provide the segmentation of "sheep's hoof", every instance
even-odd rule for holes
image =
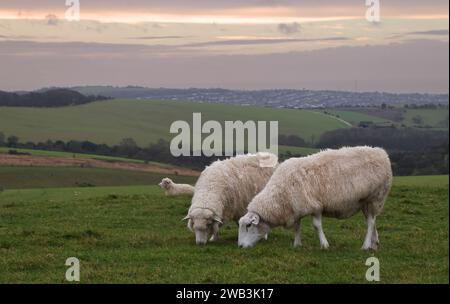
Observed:
[[[370,244],[372,245],[368,246],[363,245],[361,249],[365,251],[376,251],[378,248],[379,247],[375,244]]]
[[[329,248],[329,244],[327,243],[323,243],[325,244],[321,244],[320,248],[323,250],[328,250]]]

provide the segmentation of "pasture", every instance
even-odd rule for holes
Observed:
[[[140,185],[155,185],[160,182],[162,178],[168,177],[179,183],[195,183],[195,177],[176,175],[170,175],[158,173],[127,170],[122,170],[99,168],[61,167],[27,167],[23,166],[11,167],[0,166],[0,189],[20,189],[41,188],[64,187],[90,187],[113,186]]]
[[[39,156],[62,157],[82,158],[95,159],[113,162],[124,162],[141,163],[145,162],[142,160],[133,159],[121,157],[108,156],[92,154],[79,153],[75,153],[60,151],[53,151],[34,149],[11,148],[5,147],[0,147],[0,154],[7,154],[11,151],[15,151],[19,153],[30,155]],[[152,162],[151,163],[162,165],[162,166],[167,164]]]
[[[169,140],[175,135],[169,133],[170,125],[177,120],[182,120],[192,123],[192,112],[202,112],[202,122],[209,120],[226,121],[248,120],[261,121],[279,121],[279,128],[280,134],[301,136],[306,141],[317,140],[323,132],[348,126],[331,116],[317,115],[312,111],[300,110],[278,109],[248,106],[238,106],[219,104],[205,104],[189,102],[126,100],[112,100],[91,103],[86,105],[56,108],[28,108],[0,107],[0,131],[8,136],[13,135],[18,136],[22,142],[31,141],[35,142],[49,140],[88,140],[99,144],[104,143],[111,145],[118,144],[122,138],[133,137],[141,147],[145,147],[161,138]]]
[[[309,218],[302,222],[303,247],[293,249],[293,232],[278,228],[273,230],[267,240],[250,249],[239,249],[236,244],[237,228],[234,223],[227,224],[221,231],[221,240],[199,248],[194,243],[194,237],[181,220],[186,214],[190,199],[186,197],[166,198],[158,186],[88,187],[32,189],[7,189],[0,193],[0,283],[65,283],[66,258],[74,256],[81,260],[81,283],[365,283],[365,260],[372,255],[380,259],[381,283],[448,283],[449,259],[448,176],[420,177],[397,177],[383,213],[377,221],[381,244],[380,250],[374,253],[360,251],[366,228],[361,214],[346,220],[324,219],[324,229],[331,246],[328,251],[321,251]]]
[[[342,109],[330,109],[320,110],[321,112],[325,111],[333,116],[338,117],[354,125],[357,125],[361,122],[366,122],[370,121],[378,125],[389,125],[393,124],[398,126],[415,127],[424,127],[433,129],[448,130],[448,109],[429,109],[395,108],[391,109],[367,108],[344,108]]]

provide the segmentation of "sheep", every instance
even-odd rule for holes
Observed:
[[[187,226],[191,231],[195,233],[196,241],[198,245],[206,244],[208,240],[213,241],[218,239],[219,228],[228,221],[235,221],[237,224],[240,217],[245,214],[247,205],[256,194],[261,191],[273,173],[278,162],[277,155],[265,152],[263,153],[241,155],[220,161],[220,160],[214,162],[202,172],[195,186],[195,192],[187,216],[183,219],[188,221]]]
[[[362,250],[376,250],[379,244],[378,233],[375,226],[375,220],[382,210],[392,184],[392,172],[389,157],[382,148],[362,147],[346,147],[336,150],[326,150],[307,157],[299,158],[292,158],[280,164],[263,190],[249,203],[246,214],[239,220],[239,228],[238,247],[252,247],[275,226],[282,226],[295,229],[294,247],[301,246],[300,223],[302,218],[309,215],[313,215],[313,225],[319,236],[321,249],[327,249],[329,245],[322,228],[322,216],[331,217],[341,219],[350,217],[361,210],[366,218],[367,230]]]
[[[170,178],[163,178],[161,182],[159,184],[160,187],[165,190],[165,192],[166,196],[170,196],[189,195],[193,195],[194,193],[194,187],[188,184],[177,184],[173,182]]]

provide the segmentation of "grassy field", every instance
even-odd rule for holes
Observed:
[[[445,128],[442,124],[445,119],[448,118],[449,114],[448,110],[426,109],[408,109],[405,115],[404,123],[409,126],[413,126],[417,124],[413,120],[413,118],[418,116],[422,118],[422,125],[427,126],[427,125],[432,127],[439,128]],[[448,125],[447,128],[448,130]]]
[[[157,186],[98,187],[92,188],[14,189],[0,192],[0,282],[64,283],[66,258],[74,256],[81,260],[81,283],[269,283],[365,283],[365,260],[372,255],[380,259],[381,283],[448,283],[449,262],[448,176],[396,178],[384,211],[377,221],[381,244],[380,250],[375,253],[367,253],[360,250],[366,228],[361,214],[347,220],[324,219],[324,229],[331,245],[330,251],[319,250],[319,242],[308,218],[302,222],[303,248],[292,249],[293,233],[283,229],[274,229],[267,240],[250,249],[244,250],[236,247],[237,227],[231,223],[222,228],[220,241],[203,247],[195,246],[193,234],[188,231],[181,219],[186,213],[189,203],[189,197],[166,198]]]
[[[292,154],[298,154],[304,156],[312,154],[318,152],[320,149],[304,147],[283,146],[279,146],[278,149],[279,149],[279,153],[285,153],[289,151]]]
[[[37,156],[62,157],[77,158],[88,159],[92,159],[105,161],[112,162],[139,163],[144,163],[157,165],[163,167],[173,167],[172,165],[159,162],[151,161],[145,162],[142,160],[120,157],[109,156],[93,154],[80,153],[76,153],[57,151],[52,151],[33,149],[26,149],[14,148],[0,147],[0,154],[8,154],[10,150],[14,150],[20,153],[26,153],[30,155]],[[310,148],[304,148],[306,152]],[[286,147],[290,149],[292,147]],[[294,150],[297,147],[293,147]]]
[[[448,118],[448,109],[408,109],[398,108],[382,110],[370,109],[347,108],[341,110],[333,109],[319,110],[321,112],[325,111],[333,116],[337,116],[353,125],[357,125],[361,122],[371,121],[376,124],[381,125],[389,125],[393,124],[398,126],[403,125],[410,127],[427,126],[436,129],[448,129],[448,126],[445,126],[445,119]],[[389,111],[400,113],[402,119],[398,120],[385,118],[391,116],[395,116],[393,113],[389,114]],[[421,124],[418,125],[412,118],[419,117],[421,118]],[[374,113],[373,114],[361,113],[365,111]]]
[[[10,150],[14,150],[20,153],[26,153],[32,155],[40,156],[63,157],[85,158],[102,160],[107,161],[123,162],[144,163],[144,161],[140,160],[133,159],[120,157],[107,156],[91,154],[77,153],[66,152],[58,151],[52,151],[33,149],[24,149],[16,148],[0,147],[0,153],[8,154]]]
[[[31,155],[40,156],[63,157],[85,158],[116,162],[144,163],[144,161],[135,159],[119,157],[107,156],[91,154],[77,153],[66,152],[56,151],[38,150],[34,149],[20,149],[14,148],[0,147],[0,154],[8,154],[10,150],[14,150],[20,153],[26,153]],[[315,153],[319,151],[319,149],[313,148],[303,147],[285,146],[279,145],[279,153],[285,153],[288,151],[293,154],[308,155]],[[171,165],[157,162],[149,161],[148,164],[157,164],[157,165],[170,167]]]
[[[192,123],[192,112],[201,112],[203,122],[211,119],[221,121],[229,120],[278,121],[280,134],[293,135],[299,135],[309,142],[312,136],[316,139],[325,131],[346,127],[346,125],[332,117],[320,115],[311,115],[310,111],[235,106],[218,104],[206,104],[182,102],[164,101],[113,100],[72,107],[54,108],[26,108],[0,107],[0,131],[8,135],[17,135],[21,141],[45,141],[49,139],[74,140],[88,140],[98,143],[116,144],[125,137],[133,137],[142,147],[154,142],[161,138],[170,139],[175,135],[169,133],[170,124],[177,120],[182,120]]]
[[[175,181],[181,183],[195,183],[196,178],[186,176],[162,174],[138,171],[123,170],[96,168],[64,167],[4,167],[0,166],[0,189],[17,189],[40,188],[63,187],[83,187],[106,186],[143,185],[155,185],[160,182],[163,177],[170,177]]]
[[[353,125],[357,125],[362,121],[371,121],[375,123],[376,124],[382,124],[391,123],[393,122],[383,118],[382,118],[353,111],[348,110],[344,110],[326,109],[325,111],[330,114],[338,117],[352,124]]]

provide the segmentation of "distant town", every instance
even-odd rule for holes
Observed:
[[[216,89],[200,89],[196,88],[184,89],[156,88],[150,88],[130,86],[126,87],[98,86],[87,86],[70,88],[84,94],[106,96],[114,98],[127,98],[161,100],[188,101],[197,102],[263,106],[277,108],[321,108],[344,107],[370,107],[386,105],[414,105],[441,104],[447,106],[449,101],[448,94],[400,94],[380,92],[355,92],[345,91],[277,89],[271,90],[238,90]]]

